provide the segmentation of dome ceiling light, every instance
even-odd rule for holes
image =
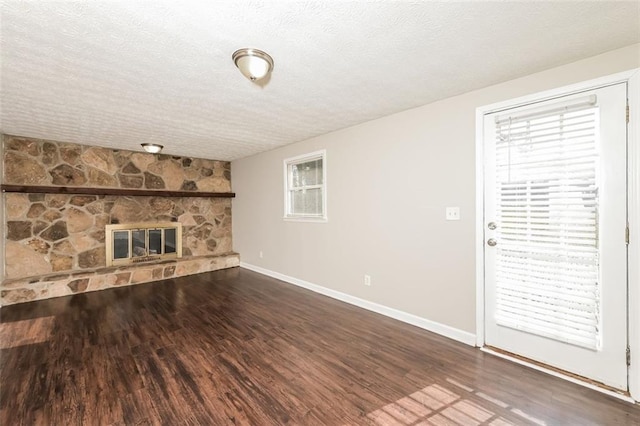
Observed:
[[[233,53],[232,58],[236,66],[241,72],[246,77],[253,82],[261,79],[267,76],[274,68],[274,62],[270,55],[263,51],[251,48],[242,48]]]
[[[163,148],[163,145],[156,144],[152,143],[142,143],[141,145],[146,152],[154,154],[160,153]]]

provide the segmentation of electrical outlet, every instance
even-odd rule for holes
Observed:
[[[263,251],[260,251],[259,254],[259,258],[263,258]]]
[[[368,275],[364,275],[364,285],[369,286],[371,286],[371,277]]]
[[[458,207],[446,207],[446,220],[451,221],[455,221],[460,220],[460,208]]]

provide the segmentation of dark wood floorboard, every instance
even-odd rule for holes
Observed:
[[[243,269],[238,268],[183,278],[6,307],[0,309],[0,425],[218,425],[235,424],[268,425],[284,424],[317,425],[379,424],[384,425],[640,425],[640,407],[492,356],[462,344],[400,322],[322,296]]]

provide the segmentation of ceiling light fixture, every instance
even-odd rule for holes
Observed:
[[[246,77],[253,82],[261,79],[268,75],[274,68],[274,62],[270,55],[263,51],[251,48],[242,48],[233,53],[232,58],[236,66],[241,72]]]
[[[163,148],[163,145],[156,144],[152,143],[142,143],[141,146],[143,147],[146,152],[154,154],[160,153]]]

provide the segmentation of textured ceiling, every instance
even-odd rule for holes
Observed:
[[[165,144],[165,153],[226,160],[236,159],[482,87],[587,57],[640,41],[640,2],[548,2],[320,1],[16,1],[0,1],[1,68],[0,85],[0,132],[139,151],[142,141]],[[231,54],[240,47],[256,47],[272,54],[276,66],[269,82],[262,87],[248,82],[232,64]]]

